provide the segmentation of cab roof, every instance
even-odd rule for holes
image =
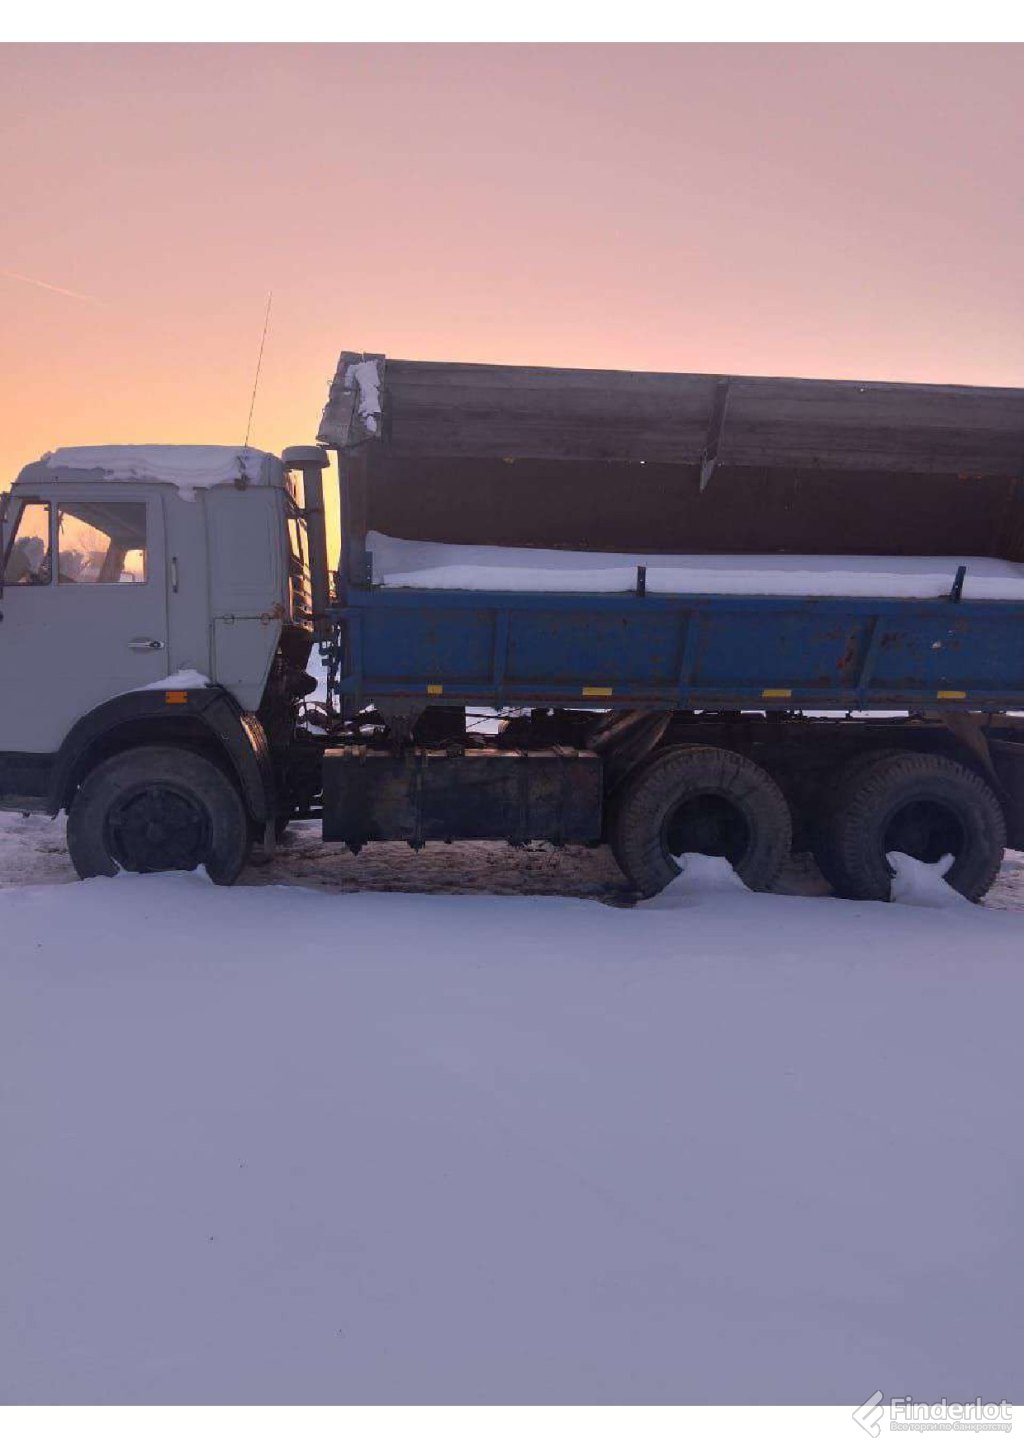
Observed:
[[[211,445],[101,445],[59,448],[26,467],[19,474],[15,484],[38,484],[58,481],[123,482],[151,481],[171,484],[185,497],[193,497],[196,491],[225,484],[264,486],[282,485],[282,465],[276,456],[254,448]]]

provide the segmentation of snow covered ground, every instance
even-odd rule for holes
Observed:
[[[703,867],[658,900],[634,909],[609,908],[622,884],[605,852],[379,846],[354,859],[300,828],[280,857],[223,891],[196,875],[73,883],[58,824],[0,815],[0,1283],[0,1401],[9,1402],[738,1402],[861,1402],[871,1394],[1021,1400],[1024,1263],[1019,1227],[1024,1161],[1019,1023],[1024,1001],[1024,859],[1010,856],[988,908],[858,904],[829,899],[808,867],[794,866],[780,895],[754,896]]]

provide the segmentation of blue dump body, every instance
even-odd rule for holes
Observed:
[[[986,711],[1024,707],[1024,603],[962,600],[956,585],[959,558],[986,556],[1024,563],[1024,392],[1013,390],[660,374],[578,372],[401,361],[344,353],[319,436],[338,451],[343,547],[334,617],[337,688],[350,710],[376,699],[426,704],[652,706],[688,709],[941,709]],[[949,558],[949,596],[933,599],[708,595],[501,593],[372,587],[364,540],[371,527],[394,537],[474,544],[664,552],[923,555]]]
[[[357,706],[371,699],[403,699],[423,703],[652,705],[682,708],[833,708],[880,709],[933,707],[990,710],[1024,705],[1024,604],[996,602],[714,596],[535,595],[379,589],[350,591],[346,606],[335,612],[347,642],[339,691]]]

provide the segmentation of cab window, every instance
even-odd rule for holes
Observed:
[[[141,584],[146,582],[147,549],[146,536],[146,504],[139,502],[90,500],[69,502],[58,507],[58,583],[63,585],[114,584]]]
[[[3,582],[5,586],[34,585],[50,584],[51,577],[50,504],[35,502],[23,502],[15,521],[4,565]]]

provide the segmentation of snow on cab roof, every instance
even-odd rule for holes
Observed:
[[[99,473],[103,481],[156,480],[174,485],[184,497],[193,497],[196,490],[242,481],[252,484],[268,484],[272,478],[273,455],[254,448],[210,445],[103,445],[59,448],[45,455],[31,470],[37,480],[41,468],[49,471],[70,470]]]

